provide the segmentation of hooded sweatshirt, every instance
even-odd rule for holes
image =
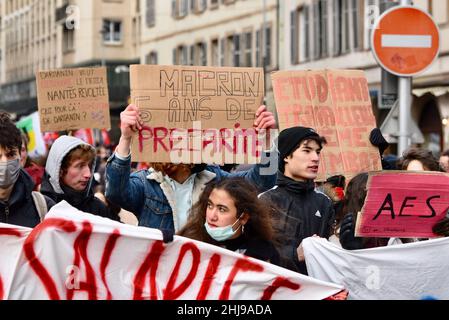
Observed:
[[[46,164],[45,171],[41,187],[41,193],[51,198],[57,203],[63,200],[67,201],[71,205],[81,211],[116,220],[120,219],[117,215],[113,214],[111,210],[100,200],[94,196],[92,188],[93,176],[92,175],[89,183],[85,190],[80,192],[73,189],[63,184],[60,180],[60,173],[63,160],[68,153],[79,146],[86,145],[95,150],[92,146],[75,137],[67,136],[61,136],[55,141],[50,150]]]

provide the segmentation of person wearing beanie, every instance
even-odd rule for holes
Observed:
[[[114,220],[119,220],[119,216],[115,214],[100,200],[94,196],[93,190],[92,186],[96,152],[94,147],[77,138],[70,136],[61,136],[53,143],[48,156],[40,192],[54,200],[57,203],[63,200],[67,201],[71,205],[81,211],[108,218]]]
[[[277,248],[281,256],[281,266],[303,274],[307,274],[304,255],[302,248],[302,240],[308,237],[315,236],[329,238],[334,222],[334,211],[332,201],[323,193],[316,189],[314,181],[318,174],[320,158],[320,153],[326,140],[313,129],[304,127],[293,127],[282,131],[278,138],[277,145],[279,153],[279,167],[276,186],[259,197],[271,203],[272,216],[276,237]]]

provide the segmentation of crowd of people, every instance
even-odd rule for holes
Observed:
[[[321,183],[316,182],[320,164],[320,153],[326,146],[326,139],[311,128],[294,127],[281,131],[269,153],[275,153],[278,160],[278,171],[271,174],[260,174],[266,164],[253,165],[246,170],[233,170],[229,172],[215,165],[193,164],[151,163],[148,169],[134,170],[131,161],[131,139],[142,125],[138,109],[131,104],[121,114],[120,139],[115,149],[97,148],[73,136],[63,135],[56,139],[50,149],[44,167],[33,163],[27,154],[27,136],[17,128],[6,112],[0,115],[0,222],[33,228],[39,224],[52,206],[63,200],[82,211],[114,220],[156,229],[219,246],[307,275],[302,239],[314,236],[328,239],[348,250],[385,246],[392,243],[418,241],[413,239],[359,238],[354,235],[357,213],[361,211],[366,197],[368,172],[361,172],[349,181],[343,176],[334,176]],[[413,147],[406,151],[401,158],[393,160],[382,156],[388,146],[379,129],[373,129],[369,141],[379,149],[384,170],[449,171],[449,151],[442,152],[439,162],[430,151]],[[262,105],[256,113],[255,129],[277,129],[275,116]],[[445,218],[434,225],[433,232],[440,236],[449,236],[449,219]]]

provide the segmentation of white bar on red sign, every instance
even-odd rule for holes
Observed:
[[[432,48],[432,36],[426,35],[396,35],[392,34],[390,35],[382,35],[382,47],[389,48],[387,47],[394,48]]]

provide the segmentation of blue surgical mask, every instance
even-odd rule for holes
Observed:
[[[240,221],[241,215],[236,221],[234,224],[228,226],[222,227],[217,227],[213,228],[208,225],[207,220],[204,225],[208,234],[215,240],[220,242],[223,241],[230,239],[238,230],[242,225],[241,225],[235,230],[233,230],[234,225],[238,222]]]

